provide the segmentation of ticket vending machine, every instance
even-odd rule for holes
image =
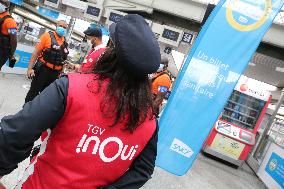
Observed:
[[[251,149],[255,144],[255,139],[257,131],[263,118],[271,99],[270,92],[261,89],[261,82],[242,76],[239,80],[234,90],[226,104],[217,122],[216,122],[203,147],[204,152],[236,165],[240,166],[246,159]]]

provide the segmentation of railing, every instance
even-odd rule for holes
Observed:
[[[284,147],[284,121],[283,119],[275,118],[274,123],[272,125],[270,130],[268,134],[269,134],[270,138],[271,139],[277,144],[283,147]]]

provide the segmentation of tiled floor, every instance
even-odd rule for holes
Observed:
[[[170,174],[157,167],[152,179],[142,188],[146,189],[263,189],[265,188],[261,181],[254,175],[247,165],[244,165],[241,169],[236,169],[201,155],[200,155],[189,172],[185,176],[179,177]],[[10,75],[8,74],[4,75],[0,74],[0,118],[6,115],[15,113],[20,109],[24,102],[24,100],[30,81],[23,76],[19,75]],[[24,163],[20,164],[19,168],[9,175],[5,176],[1,181],[6,185],[7,189],[12,189],[17,181],[21,176],[25,167],[28,163],[27,159]]]

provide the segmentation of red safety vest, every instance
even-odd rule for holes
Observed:
[[[94,80],[94,74],[69,74],[69,84],[66,111],[64,115],[52,132],[48,131],[48,136],[44,139],[39,153],[35,159],[26,170],[23,178],[16,188],[31,189],[94,189],[100,186],[108,185],[114,182],[126,172],[135,158],[139,155],[150,139],[156,129],[156,124],[155,119],[148,119],[135,130],[133,134],[122,129],[125,125],[125,122],[120,122],[114,127],[109,127],[113,122],[113,118],[103,116],[101,112],[101,102],[105,95],[107,82],[103,83],[100,93],[96,93],[98,86],[98,81]]]
[[[89,54],[86,56],[84,62],[82,63],[81,72],[82,73],[92,73],[94,68],[97,61],[101,55],[105,50],[107,48],[102,48],[95,50],[91,50]]]

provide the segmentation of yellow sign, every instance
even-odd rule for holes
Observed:
[[[231,0],[227,5],[226,14],[227,20],[232,27],[240,31],[249,31],[257,29],[263,25],[268,18],[270,13],[272,9],[272,0],[263,0],[264,2],[263,3],[259,2],[261,0]],[[234,12],[239,15],[237,21],[234,17],[233,13]],[[262,11],[262,7],[263,5],[263,9]]]
[[[244,144],[232,139],[227,137],[220,134],[216,134],[216,135],[211,145],[211,148],[220,153],[230,157],[234,159],[238,160],[242,152],[245,147],[245,145]]]

